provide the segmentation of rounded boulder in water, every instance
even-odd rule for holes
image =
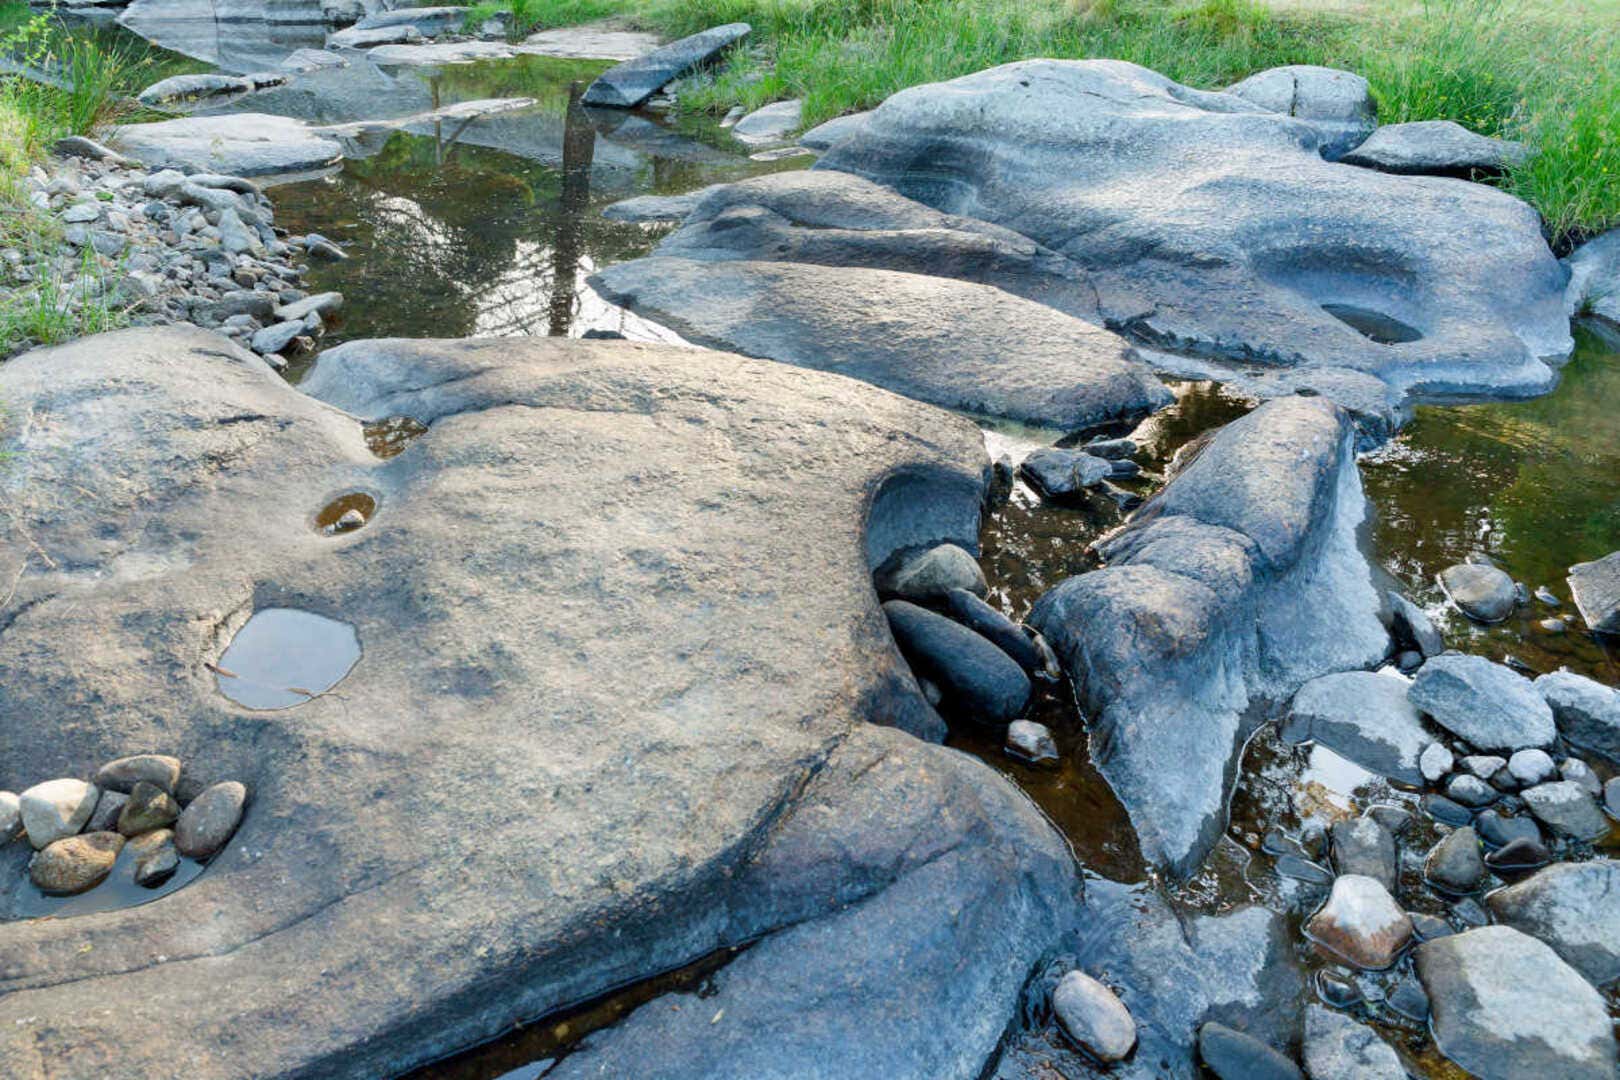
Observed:
[[[1009,656],[984,637],[947,618],[902,600],[894,600],[882,604],[895,640],[915,672],[941,687],[947,707],[989,724],[1006,724],[1020,715],[1027,705],[1032,685],[1022,668]]]

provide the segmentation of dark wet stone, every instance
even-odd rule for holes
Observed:
[[[1272,698],[1327,672],[1370,666],[1382,659],[1388,644],[1366,560],[1354,543],[1356,524],[1363,515],[1348,415],[1320,399],[1296,397],[1271,401],[1226,427],[1127,525],[1099,543],[1107,567],[1069,579],[1041,597],[1029,616],[1082,685],[1095,734],[1091,746],[1098,765],[1131,817],[1147,860],[1190,874],[1221,834],[1232,781],[1232,763],[1253,723],[1250,696]]]
[[[1479,840],[1474,830],[1465,826],[1455,830],[1440,840],[1429,852],[1424,865],[1424,879],[1436,887],[1452,893],[1468,893],[1477,888],[1486,876],[1486,868],[1481,853]]]
[[[1490,924],[1490,916],[1483,906],[1476,898],[1469,896],[1458,900],[1450,906],[1452,917],[1466,929]]]
[[[1426,913],[1408,912],[1413,923],[1415,935],[1418,940],[1430,940],[1434,938],[1446,936],[1454,932],[1452,926],[1444,919],[1434,915]]]
[[[1456,774],[1451,777],[1446,786],[1446,795],[1454,801],[1465,806],[1476,808],[1487,806],[1498,798],[1498,792],[1490,785],[1476,776],[1467,774]]]
[[[117,831],[117,823],[124,806],[128,800],[128,796],[120,791],[102,790],[95,809],[84,826],[85,832]]]
[[[152,783],[143,780],[136,783],[119,816],[117,831],[126,837],[132,837],[173,824],[181,814],[181,808],[172,795]]]
[[[95,784],[102,789],[129,794],[139,781],[146,781],[172,795],[181,777],[181,761],[171,755],[141,754],[118,759],[102,766],[95,776]]]
[[[1593,797],[1584,785],[1576,781],[1565,780],[1540,784],[1524,790],[1521,794],[1533,815],[1556,835],[1582,840],[1593,840],[1608,833],[1608,823]]]
[[[1511,816],[1503,814],[1495,809],[1487,809],[1479,814],[1473,823],[1476,830],[1485,842],[1494,847],[1502,847],[1517,840],[1541,841],[1541,832],[1535,821],[1527,816]]]
[[[137,885],[145,887],[156,887],[169,878],[180,866],[180,857],[174,843],[174,833],[168,829],[158,829],[135,837],[128,842],[128,846],[134,854],[133,879]]]
[[[1367,876],[1377,881],[1387,890],[1394,891],[1397,880],[1397,856],[1394,838],[1381,824],[1368,815],[1335,822],[1330,831],[1334,865],[1339,875],[1350,874]]]
[[[1549,944],[1562,959],[1599,987],[1620,978],[1620,863],[1604,857],[1579,863],[1561,863],[1544,868],[1525,880],[1490,893],[1485,901],[1498,922],[1507,924]]]
[[[1405,1080],[1406,1074],[1394,1049],[1369,1027],[1335,1011],[1313,1005],[1307,1008],[1303,1053],[1306,1069],[1313,1078],[1335,1077],[1344,1080]]]
[[[1273,856],[1291,855],[1305,860],[1310,857],[1298,841],[1275,829],[1267,831],[1262,838],[1262,850]]]
[[[1469,809],[1443,796],[1428,793],[1421,799],[1421,807],[1428,816],[1444,824],[1455,826],[1467,826],[1474,817]]]
[[[1570,566],[1568,580],[1576,606],[1589,628],[1597,633],[1620,634],[1620,550],[1593,561]],[[1613,298],[1607,298],[1610,304],[1614,304]]]
[[[85,891],[100,883],[110,872],[125,841],[124,836],[110,832],[96,832],[58,839],[34,854],[29,864],[29,876],[36,887],[49,894],[70,895]]]
[[[1303,857],[1289,854],[1285,854],[1277,858],[1275,868],[1279,875],[1313,885],[1324,886],[1331,885],[1334,880],[1334,874],[1326,868]]]
[[[1392,631],[1397,641],[1421,654],[1421,659],[1441,655],[1445,650],[1443,637],[1423,610],[1399,592],[1390,591],[1386,594],[1390,604],[1392,615]]]
[[[898,647],[915,670],[941,687],[948,705],[985,724],[1004,724],[1019,716],[1027,705],[1031,691],[1030,681],[1021,667],[991,642],[958,623],[908,602],[895,600],[882,604]]]
[[[1122,437],[1119,438],[1094,439],[1084,444],[1081,449],[1088,454],[1113,461],[1123,461],[1134,457],[1139,448],[1136,442],[1130,438]]]
[[[1476,563],[1461,563],[1447,568],[1438,575],[1438,582],[1452,603],[1466,615],[1479,622],[1494,623],[1505,619],[1517,605],[1517,594],[1510,576],[1494,566]]]
[[[1377,822],[1392,835],[1399,835],[1409,826],[1413,818],[1411,812],[1403,808],[1389,805],[1377,805],[1368,809],[1365,814]]]
[[[1525,1077],[1558,1077],[1562,1080],[1606,1080],[1613,1077],[1617,1062],[1614,1034],[1602,996],[1546,945],[1508,926],[1488,926],[1425,943],[1417,949],[1416,971],[1431,999],[1431,1028],[1441,1053],[1483,1080],[1518,1080]]]
[[[1486,865],[1495,872],[1520,872],[1545,866],[1551,859],[1550,852],[1537,840],[1519,837],[1485,856]]]
[[[1419,980],[1413,975],[1403,976],[1386,998],[1386,1005],[1395,1012],[1415,1022],[1422,1023],[1428,1019],[1430,1008],[1428,996]],[[1404,1071],[1399,1075],[1405,1076]]]
[[[1557,735],[1552,712],[1531,682],[1506,667],[1478,656],[1449,653],[1427,661],[1412,683],[1408,694],[1412,703],[1446,729],[1479,749],[1504,750],[1549,746]]]
[[[1305,683],[1295,695],[1282,728],[1282,737],[1292,742],[1317,741],[1370,771],[1415,786],[1424,781],[1419,762],[1422,751],[1432,740],[1420,721],[1416,708],[1408,701],[1406,681],[1374,672],[1354,671],[1325,675]]]
[[[1080,450],[1055,447],[1044,447],[1029,454],[1019,465],[1019,473],[1042,498],[1053,500],[1069,499],[1098,484],[1106,477],[1112,474],[1112,467],[1109,461]]]
[[[1198,1044],[1200,1057],[1206,1067],[1220,1080],[1304,1080],[1304,1076],[1296,1065],[1276,1050],[1252,1036],[1212,1020],[1199,1027]]]
[[[586,90],[583,100],[586,105],[633,108],[643,103],[664,86],[711,59],[749,34],[750,26],[746,23],[733,23],[712,28],[678,40],[637,58],[614,66],[594,80]]]
[[[247,793],[245,786],[239,782],[230,781],[215,784],[206,789],[184,808],[175,825],[175,843],[180,853],[193,859],[207,859],[224,847],[239,825],[245,808]]]
[[[1533,683],[1551,708],[1560,734],[1571,743],[1600,753],[1614,760],[1620,760],[1620,691],[1565,669],[1538,677]]]
[[[1350,1008],[1363,1001],[1363,995],[1354,982],[1329,969],[1323,969],[1317,972],[1315,980],[1318,994],[1325,1002],[1337,1008]]]
[[[950,590],[944,598],[946,611],[952,618],[989,640],[1019,664],[1024,670],[1032,675],[1042,670],[1043,664],[1038,651],[1025,630],[1001,612],[967,589],[956,588]]]

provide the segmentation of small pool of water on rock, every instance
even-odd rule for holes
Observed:
[[[331,689],[344,679],[361,657],[361,646],[355,629],[346,623],[302,610],[286,608],[268,608],[255,612],[237,633],[214,668],[220,693],[248,709],[275,710],[298,706]]]
[[[1439,622],[1451,646],[1501,660],[1511,655],[1539,672],[1565,666],[1611,685],[1620,684],[1620,643],[1588,635],[1574,609],[1565,579],[1568,566],[1620,549],[1620,351],[1608,347],[1593,333],[1577,328],[1578,348],[1554,393],[1527,402],[1424,408],[1390,445],[1362,459],[1364,483],[1377,515],[1372,534],[1377,558]],[[1562,602],[1556,608],[1534,600],[1518,608],[1505,622],[1487,628],[1471,623],[1446,605],[1434,576],[1475,551],[1484,552],[1531,590],[1545,584]],[[1552,634],[1538,624],[1553,616],[1571,620],[1570,630]]]
[[[387,418],[365,425],[363,431],[368,447],[375,456],[382,459],[389,459],[403,452],[412,440],[427,432],[428,426],[406,415]]]
[[[377,503],[375,497],[365,492],[350,492],[336,498],[318,511],[314,520],[315,528],[322,533],[339,535],[355,531],[369,523],[376,511]],[[363,520],[351,525],[352,518],[345,518],[352,512],[357,512]]]
[[[43,893],[28,878],[25,858],[16,872],[4,874],[6,879],[14,883],[9,898],[0,894],[0,915],[11,918],[68,917],[122,909],[148,903],[173,893],[197,878],[205,868],[204,863],[182,856],[174,873],[155,888],[137,885],[134,879],[135,851],[126,843],[106,879],[96,886],[77,895],[59,896]],[[20,839],[13,846],[21,851],[29,846]]]
[[[1351,304],[1330,303],[1321,305],[1326,312],[1377,344],[1401,344],[1420,340],[1423,336],[1421,332],[1394,317],[1381,312]]]

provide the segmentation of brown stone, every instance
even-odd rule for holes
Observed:
[[[80,893],[100,883],[111,870],[126,840],[122,835],[112,832],[96,832],[69,837],[55,841],[37,853],[30,862],[30,876],[34,884],[47,893],[66,895]]]

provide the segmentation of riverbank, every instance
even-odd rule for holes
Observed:
[[[1540,210],[1557,248],[1620,223],[1620,30],[1586,11],[1502,0],[1440,0],[1390,11],[1275,8],[1246,0],[1207,0],[1194,4],[1146,0],[1055,0],[1045,3],[896,0],[787,5],[764,0],[521,0],[512,6],[517,29],[545,28],[613,16],[673,38],[728,21],[750,22],[754,33],[730,64],[716,73],[685,80],[678,89],[682,107],[722,114],[737,105],[750,110],[776,100],[802,98],[806,127],[840,114],[871,107],[898,90],[1021,59],[1105,57],[1133,61],[1188,85],[1216,89],[1266,67],[1315,63],[1359,72],[1370,81],[1383,123],[1449,118],[1485,135],[1510,137],[1532,146],[1534,154],[1504,177],[1503,186]]]

